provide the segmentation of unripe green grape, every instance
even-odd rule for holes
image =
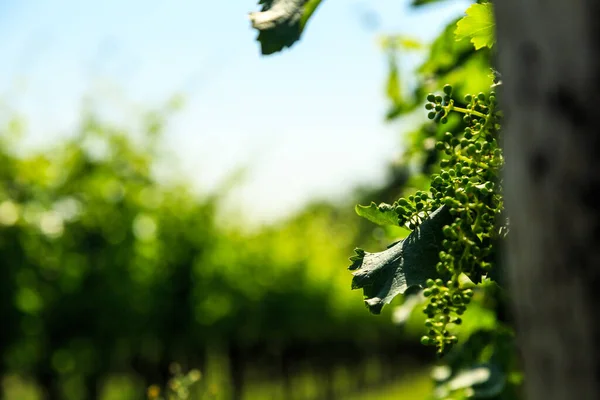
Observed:
[[[447,124],[448,120],[449,119],[445,116],[441,118],[440,121],[443,124]]]
[[[466,123],[470,123],[471,121],[471,117],[468,115],[464,115],[463,120]]]
[[[438,278],[438,279],[435,280],[435,282],[436,286],[441,287],[443,286],[443,282],[442,280]]]
[[[430,297],[432,294],[430,290],[429,289],[425,289],[423,292],[424,297]]]
[[[444,93],[449,96],[451,95],[453,89],[451,85],[450,84],[446,84],[445,86],[444,84],[443,91]]]
[[[447,268],[442,263],[438,263],[436,266],[436,270],[438,273],[439,274],[443,274],[447,272]]]
[[[441,160],[440,163],[440,167],[443,168],[447,167],[449,164],[448,160]]]
[[[409,202],[404,198],[400,198],[397,203],[401,206],[405,207],[409,205]]]
[[[430,110],[434,109],[434,104],[430,103],[428,103],[425,105],[425,109],[428,110]]]
[[[435,102],[437,103],[441,103],[443,100],[442,96],[438,95],[436,95],[435,98]]]
[[[473,99],[471,94],[466,94],[464,98],[465,102],[470,103],[472,100]],[[429,101],[429,98],[428,99]]]
[[[431,344],[432,340],[427,336],[423,336],[422,338],[421,336],[420,343],[423,345],[427,346]]]
[[[436,114],[436,113],[432,111],[433,112],[428,113],[427,117],[432,120],[435,118]]]
[[[430,278],[431,279],[427,279],[426,282],[427,287],[431,288],[431,287],[435,286],[435,282],[434,280]]]
[[[435,102],[435,95],[433,93],[429,93],[426,98],[427,101],[431,102]]]
[[[438,106],[437,104],[434,108],[436,112],[438,112],[442,111],[442,106],[438,104]]]
[[[478,93],[477,98],[480,100],[485,100],[485,94],[483,92],[479,92],[481,93]]]

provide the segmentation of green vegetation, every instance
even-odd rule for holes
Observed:
[[[226,191],[194,195],[186,183],[157,179],[153,173],[158,163],[170,161],[160,150],[161,133],[172,108],[142,116],[143,127],[138,137],[87,113],[70,137],[39,153],[18,154],[21,123],[11,114],[4,115],[0,147],[0,248],[4,278],[0,284],[0,315],[5,323],[0,334],[2,349],[2,386],[7,398],[45,393],[60,399],[142,399],[146,388],[156,383],[165,395],[172,362],[177,361],[184,371],[199,369],[203,378],[190,389],[191,398],[242,398],[315,398],[331,391],[343,397],[391,382],[412,368],[421,352],[412,348],[420,333],[417,326],[402,331],[391,323],[391,309],[385,319],[373,322],[360,305],[360,293],[347,291],[348,277],[339,271],[356,240],[376,242],[371,228],[355,224],[350,204],[314,204],[290,219],[249,233],[242,224],[225,216],[226,224],[215,220]],[[399,357],[405,364],[395,365]]]
[[[399,48],[408,49],[400,40],[385,40],[390,54],[390,73],[386,92],[393,105],[387,118],[394,119],[413,111],[424,99],[428,118],[434,122],[425,124],[411,135],[406,158],[406,163],[419,163],[424,177],[410,189],[398,188],[399,197],[390,204],[373,202],[368,206],[356,206],[357,214],[376,224],[407,228],[410,233],[381,252],[370,253],[358,248],[350,259],[353,278],[352,289],[363,289],[365,306],[376,315],[398,295],[404,295],[406,304],[426,315],[421,345],[434,347],[440,360],[434,376],[433,398],[518,398],[522,377],[514,343],[512,322],[507,314],[507,294],[503,285],[500,256],[503,241],[508,233],[508,222],[503,212],[501,171],[505,162],[500,145],[502,116],[495,89],[500,83],[496,81],[497,72],[491,68],[491,51],[495,41],[492,2],[479,1],[467,8],[465,17],[451,23],[432,45],[430,55],[418,71],[419,82],[412,96],[403,93],[395,56]],[[414,2],[416,6],[428,2]]]
[[[84,114],[73,136],[44,151],[22,155],[17,151],[21,122],[13,115],[3,116],[0,132],[0,249],[3,279],[0,283],[0,332],[2,392],[5,398],[100,399],[405,399],[520,398],[521,370],[513,342],[513,330],[500,268],[499,251],[508,226],[503,214],[501,129],[502,114],[495,91],[499,84],[490,63],[494,46],[492,4],[481,0],[445,28],[429,47],[408,37],[388,36],[381,41],[390,64],[385,90],[390,104],[385,117],[390,121],[418,113],[429,117],[406,136],[402,161],[392,167],[393,177],[382,187],[358,191],[355,197],[335,204],[315,203],[282,222],[250,232],[231,215],[217,220],[227,189],[195,196],[187,183],[159,180],[153,172],[167,156],[159,150],[162,133],[173,107],[143,116],[140,136],[109,124],[91,113]],[[264,54],[271,54],[294,45],[321,2],[309,0],[261,0],[262,11],[250,15]],[[428,51],[415,75],[416,83],[411,86],[399,67],[404,51]],[[342,270],[357,243],[373,252],[357,249],[351,259],[352,279]],[[415,7],[436,2],[414,0]]]

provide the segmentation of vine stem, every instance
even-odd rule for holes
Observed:
[[[460,107],[457,107],[452,104],[448,106],[447,107],[448,111],[452,111],[452,110],[463,113],[464,114],[469,114],[474,115],[481,118],[487,118],[487,115],[480,112]]]
[[[489,166],[483,163],[479,162],[476,161],[461,154],[457,153],[455,153],[456,157],[460,160],[466,162],[474,164],[481,168],[485,169],[489,169]]]

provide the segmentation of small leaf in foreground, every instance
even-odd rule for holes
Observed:
[[[355,250],[357,254],[350,259],[354,263],[348,268],[353,271],[352,289],[362,288],[366,305],[372,313],[379,314],[383,306],[390,303],[397,294],[402,294],[410,287],[424,285],[427,279],[438,277],[436,266],[439,256],[439,252],[442,248],[441,243],[444,238],[442,228],[453,220],[444,205],[435,211],[404,240],[390,247],[384,251],[376,253],[368,253],[361,249]]]
[[[493,12],[493,7],[491,3],[476,4],[470,6],[466,11],[466,16],[461,19],[457,24],[455,32],[455,37],[457,41],[469,38],[474,45],[476,50],[486,47],[491,48],[495,41],[495,24]]]

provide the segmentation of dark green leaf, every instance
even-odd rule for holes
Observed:
[[[445,0],[413,0],[411,4],[411,6],[415,6],[414,7],[426,5],[443,1]]]
[[[269,55],[291,46],[298,41],[307,22],[322,0],[260,0],[259,3],[262,7],[260,12],[254,12],[249,15],[253,28],[257,29],[259,33],[257,40],[261,43],[261,51],[263,55]]]
[[[443,240],[442,227],[451,222],[452,218],[445,206],[438,209],[405,239],[384,251],[377,253],[370,253],[360,250],[350,259],[354,263],[348,268],[353,271],[352,289],[362,288],[366,305],[372,313],[379,314],[384,304],[389,304],[396,295],[403,294],[410,286],[423,286],[427,279],[437,277],[436,266],[441,248],[441,241]]]
[[[398,226],[398,215],[392,206],[382,203],[378,206],[373,202],[368,206],[356,205],[355,210],[358,215],[367,219],[370,221],[379,225],[393,225]]]

